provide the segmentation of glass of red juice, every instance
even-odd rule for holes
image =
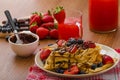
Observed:
[[[118,0],[89,0],[89,24],[90,30],[95,31],[93,32],[106,33],[116,31],[118,26]]]
[[[77,38],[82,38],[83,34],[82,23],[82,13],[79,11],[66,11],[66,15],[65,22],[58,25],[58,29],[59,39],[68,40],[70,38],[74,38],[79,39]]]

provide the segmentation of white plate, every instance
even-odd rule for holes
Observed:
[[[120,59],[120,55],[113,49],[107,46],[100,44],[96,44],[99,45],[102,47],[102,51],[106,54],[112,57],[112,58],[116,58],[117,60],[114,65],[107,69],[96,73],[88,74],[82,74],[74,75],[62,74],[50,71],[43,68],[43,64],[42,61],[39,56],[40,56],[40,52],[37,53],[35,57],[35,62],[38,67],[47,72],[54,75],[62,77],[76,78],[81,78],[85,77],[94,76],[100,74],[101,74],[108,71],[109,70],[110,70],[115,67],[118,63]]]

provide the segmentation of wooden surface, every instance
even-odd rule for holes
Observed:
[[[87,40],[91,40],[99,43],[104,44],[113,48],[120,48],[120,26],[117,31],[112,33],[106,34],[99,34],[92,32],[89,30],[88,21],[88,0],[8,0],[0,0],[0,22],[3,22],[1,21],[6,20],[6,18],[4,14],[4,10],[10,10],[11,13],[13,17],[17,18],[27,16],[31,14],[32,12],[36,11],[45,12],[49,9],[55,8],[56,6],[60,5],[64,6],[65,9],[75,9],[80,11],[81,10],[83,14],[83,28],[84,32],[83,39]],[[25,80],[26,77],[28,73],[28,68],[32,65],[34,64],[34,56],[29,57],[27,58],[23,58],[15,56],[14,52],[13,52],[9,46],[8,42],[3,38],[0,38],[0,80]],[[45,46],[50,42],[50,43],[54,43],[54,40],[43,40],[41,41],[40,42],[40,47],[44,47]],[[120,25],[120,4],[119,6],[119,27]]]

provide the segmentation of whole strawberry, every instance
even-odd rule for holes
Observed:
[[[64,23],[65,18],[66,16],[65,11],[63,7],[59,6],[60,7],[56,7],[55,11],[53,13],[54,18],[59,22],[57,23]]]
[[[43,23],[54,22],[54,18],[50,15],[46,15],[42,17],[42,21]]]
[[[68,69],[64,71],[64,74],[73,74],[71,75],[75,74],[78,74],[79,73],[79,69],[78,66],[74,65],[72,66]]]
[[[29,28],[30,31],[34,33],[36,33],[36,31],[38,28],[38,26],[36,22],[35,22],[31,24]]]
[[[44,23],[39,27],[43,27],[49,29],[53,29],[54,27],[54,23],[52,22],[47,22],[49,23]]]
[[[90,41],[85,41],[82,46],[83,49],[91,48],[95,48],[96,46],[96,44],[94,42]]]
[[[115,63],[114,62],[114,60],[112,59],[113,58],[108,55],[103,55],[103,64]]]
[[[40,55],[40,59],[43,60],[44,60],[50,55],[51,51],[52,50],[46,49],[41,49]]]
[[[50,31],[50,37],[54,39],[58,39],[58,30],[57,29],[53,29],[51,30]]]
[[[41,25],[42,22],[41,17],[41,13],[36,13],[38,12],[34,13],[33,14],[30,18],[30,23],[28,24],[32,25],[31,24],[36,22],[38,24],[36,25]]]
[[[41,27],[39,27],[36,31],[36,33],[39,37],[41,39],[45,39],[49,34],[49,30],[45,28]]]

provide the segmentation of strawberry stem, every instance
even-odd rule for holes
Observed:
[[[52,15],[50,10],[48,10],[48,14],[51,15]]]
[[[37,14],[38,16],[42,17],[42,13],[38,12],[33,12],[32,15]]]
[[[63,10],[65,9],[61,6],[59,6],[55,8],[54,14],[58,13],[62,10]]]

